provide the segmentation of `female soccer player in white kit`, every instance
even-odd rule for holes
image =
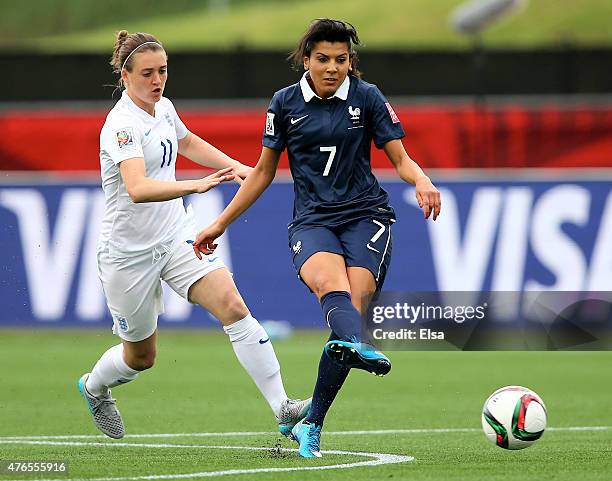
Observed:
[[[108,115],[100,136],[100,156],[102,183],[106,202],[97,254],[98,270],[114,325],[113,330],[123,341],[104,353],[90,373],[83,374],[77,386],[87,403],[95,424],[103,433],[112,438],[123,438],[125,428],[109,388],[135,380],[140,371],[153,367],[156,354],[157,319],[163,308],[161,279],[185,299],[205,308],[221,322],[239,360],[268,402],[276,417],[281,431],[286,433],[307,414],[311,401],[289,400],[285,392],[276,355],[265,331],[248,310],[223,262],[211,254],[203,262],[195,258],[191,247],[196,231],[189,207],[185,212],[181,196],[205,192],[222,182],[244,179],[251,169],[228,156],[187,130],[170,100],[162,96],[167,78],[167,55],[159,41],[149,34],[120,31],[117,36],[111,63],[125,89],[121,98]],[[201,179],[178,181],[174,178],[177,152],[201,165],[221,170]]]

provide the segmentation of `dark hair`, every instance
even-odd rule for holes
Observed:
[[[117,33],[110,64],[113,68],[113,72],[120,76],[126,58],[128,60],[125,64],[125,69],[130,73],[133,66],[133,60],[135,55],[131,55],[134,50],[138,48],[138,53],[146,51],[155,51],[164,50],[162,44],[152,35],[145,33],[137,33],[129,34],[126,30],[122,30]],[[117,88],[122,89],[122,82],[121,77],[119,77]],[[142,44],[147,43],[147,45]]]
[[[350,57],[352,61],[352,67],[351,74],[360,77],[362,73],[357,69],[358,55],[354,47],[361,44],[355,27],[349,23],[341,20],[336,20],[325,18],[321,18],[313,21],[308,29],[301,38],[296,48],[291,53],[288,58],[295,70],[300,71],[303,67],[303,61],[304,57],[310,57],[312,51],[316,43],[322,41],[347,43]]]

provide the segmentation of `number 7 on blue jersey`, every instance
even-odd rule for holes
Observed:
[[[332,146],[324,147],[323,146],[319,148],[321,152],[329,152],[329,157],[326,164],[323,174],[323,176],[328,176],[336,153],[336,146]]]

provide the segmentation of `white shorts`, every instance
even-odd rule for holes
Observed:
[[[197,259],[190,244],[176,241],[173,245],[161,246],[152,251],[128,257],[119,256],[109,253],[109,249],[101,249],[98,253],[98,273],[101,280],[109,309],[113,318],[113,332],[124,340],[134,342],[141,341],[151,336],[156,330],[158,317],[164,310],[161,280],[165,281],[173,290],[187,300],[189,289],[193,284],[213,270],[227,267],[217,255],[203,256],[202,260]]]

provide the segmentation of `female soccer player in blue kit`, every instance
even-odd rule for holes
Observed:
[[[293,221],[289,224],[289,243],[298,275],[320,301],[325,318],[332,331],[320,361],[310,414],[292,429],[290,436],[300,444],[299,455],[306,457],[320,457],[320,435],[325,415],[352,367],[379,375],[387,374],[391,367],[389,359],[370,345],[360,342],[361,313],[367,308],[367,299],[382,287],[389,264],[392,244],[391,228],[396,218],[387,193],[380,186],[372,172],[370,162],[371,142],[384,151],[402,180],[415,185],[418,204],[424,211],[424,217],[437,219],[441,207],[440,194],[420,168],[407,154],[401,141],[404,131],[395,112],[377,87],[360,79],[354,47],[360,43],[354,26],[342,21],[319,19],[313,22],[290,57],[296,67],[305,69],[305,73],[300,81],[275,93],[268,108],[261,156],[253,172],[248,176],[232,201],[215,221],[199,233],[194,243],[195,255],[210,254],[216,246],[214,242],[234,220],[250,207],[273,180],[282,150],[287,149],[294,185],[295,196]]]

